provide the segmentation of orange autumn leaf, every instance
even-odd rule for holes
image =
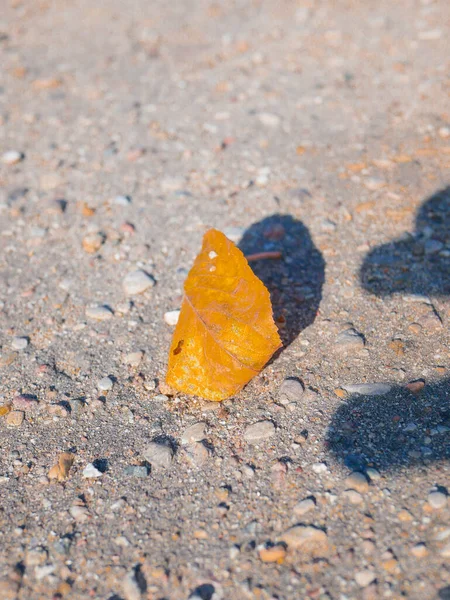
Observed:
[[[184,296],[179,317],[170,348],[166,383],[177,390],[213,401],[220,401],[236,394],[261,370],[273,354],[282,344],[273,318],[269,292],[253,272],[241,251],[221,232],[211,229],[204,235],[202,248],[184,284]]]

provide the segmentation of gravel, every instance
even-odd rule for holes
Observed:
[[[5,598],[126,598],[125,578],[131,579],[136,597],[184,600],[194,593],[198,598],[362,599],[405,598],[419,600],[449,597],[449,427],[450,318],[448,161],[450,137],[446,88],[449,3],[445,1],[317,2],[132,2],[131,10],[118,0],[102,3],[75,0],[61,3],[3,2],[0,27],[0,125],[2,136],[0,155],[0,588]],[[240,393],[220,404],[173,392],[164,385],[176,310],[183,304],[183,284],[210,226],[225,232],[250,259],[249,265],[269,290],[283,346]],[[56,472],[61,455],[71,453],[75,460],[63,481]],[[187,429],[200,422],[207,427],[184,443]],[[90,462],[103,476],[84,478],[83,471]],[[354,574],[368,570],[371,582],[361,587]],[[28,338],[26,349],[12,348],[14,338]],[[2,155],[16,151],[15,164],[5,164]],[[220,295],[214,294],[212,309],[220,309]],[[108,376],[107,390],[97,387]]]

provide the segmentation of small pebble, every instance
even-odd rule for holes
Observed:
[[[425,543],[421,542],[421,543],[416,544],[411,548],[411,552],[414,556],[418,558],[422,558],[426,557],[429,553]]]
[[[130,196],[123,195],[119,195],[114,198],[113,202],[115,205],[122,206],[129,206],[132,202],[132,200]]]
[[[88,520],[90,515],[88,509],[84,506],[80,506],[82,505],[74,504],[69,510],[70,515],[75,519],[75,521],[82,523]]]
[[[169,469],[173,460],[173,449],[167,444],[160,443],[154,442],[150,442],[147,446],[143,453],[144,458],[153,466],[151,467]]]
[[[376,547],[373,541],[369,540],[364,540],[361,546],[363,552],[365,556],[373,554],[376,548]]]
[[[304,388],[300,380],[296,378],[286,378],[281,385],[279,391],[279,396],[281,404],[286,404],[300,400],[304,392]]]
[[[109,307],[104,305],[92,307],[87,307],[85,313],[87,317],[94,320],[101,321],[110,320],[114,316],[112,311]]]
[[[351,489],[349,490],[344,491],[343,496],[349,500],[351,504],[359,504],[363,502],[363,498],[361,494],[358,492],[354,490]]]
[[[124,475],[139,478],[144,478],[148,476],[148,468],[145,466],[137,466],[131,465],[124,468]]]
[[[246,478],[247,479],[253,479],[255,475],[255,470],[249,465],[243,465],[241,469],[242,476]]]
[[[379,190],[379,189],[383,188],[386,184],[386,182],[379,178],[374,177],[370,178],[367,178],[364,182],[364,184],[368,190],[373,191]]]
[[[205,465],[209,458],[211,453],[209,449],[201,442],[195,442],[185,446],[185,451],[188,458],[192,464],[196,466],[201,467]]]
[[[423,380],[414,380],[416,381],[412,381],[407,384],[406,383],[406,388],[411,392],[415,394],[416,394],[422,391],[422,390],[425,386],[425,381]]]
[[[22,351],[26,349],[29,343],[29,341],[27,337],[23,337],[17,336],[19,337],[15,337],[12,339],[11,346],[12,350],[17,351]]]
[[[283,545],[280,544],[272,546],[266,547],[262,547],[259,551],[259,556],[262,562],[269,563],[276,562],[281,563],[285,557],[287,552],[286,553],[286,549]]]
[[[450,137],[450,127],[440,127],[438,131],[439,136],[444,139],[446,139]]]
[[[20,427],[24,421],[25,413],[21,411],[17,410],[13,410],[6,415],[5,420],[7,425],[11,427]]]
[[[181,444],[189,444],[193,442],[199,442],[205,439],[206,427],[206,423],[202,422],[199,422],[192,425],[185,430],[182,435],[181,440]]]
[[[20,162],[24,159],[24,154],[18,151],[14,150],[12,150],[5,152],[2,156],[2,162],[6,165],[11,166],[16,164]]]
[[[184,187],[185,181],[183,177],[167,177],[162,179],[160,183],[161,184],[161,188],[163,192],[173,192],[181,190]]]
[[[398,519],[402,522],[409,522],[413,520],[414,518],[412,514],[409,510],[405,509],[401,509],[397,515]]]
[[[355,471],[345,479],[345,484],[348,489],[355,490],[361,493],[366,493],[369,489],[369,484],[367,478],[363,473]]]
[[[365,569],[355,573],[355,580],[357,584],[361,587],[366,587],[370,584],[376,579],[376,575],[374,571],[370,569]]]
[[[157,395],[152,397],[151,400],[157,402],[164,402],[168,401],[169,397],[167,395],[163,394],[157,394]],[[154,389],[154,388],[155,387],[151,388]]]
[[[89,463],[84,469],[82,474],[84,478],[88,479],[89,478],[98,478],[104,475],[103,474],[103,473],[96,468],[92,463]]]
[[[102,391],[110,391],[113,387],[113,380],[108,376],[106,376],[99,381],[97,385],[99,390]]]
[[[432,508],[438,510],[444,508],[447,504],[447,496],[443,492],[437,491],[431,491],[428,495],[428,502]]]
[[[116,305],[116,311],[118,314],[125,315],[129,314],[132,308],[132,303],[130,301],[126,301]]]
[[[440,551],[440,555],[444,557],[445,558],[450,558],[450,543],[447,543]]]
[[[265,112],[261,112],[258,116],[260,123],[266,126],[271,127],[277,127],[280,123],[280,118],[278,115],[271,113]]]
[[[261,421],[247,427],[244,432],[244,438],[248,443],[253,444],[257,444],[267,439],[275,434],[275,428],[274,424],[270,421]]]
[[[180,310],[172,310],[174,311],[169,311],[164,314],[164,322],[170,326],[173,326],[177,325],[180,313]]]
[[[364,384],[344,385],[341,387],[349,393],[353,393],[363,395],[368,395],[375,396],[384,395],[388,393],[392,388],[391,384],[378,383],[366,383]]]
[[[137,352],[132,352],[127,354],[123,356],[123,363],[133,367],[138,367],[141,362],[144,356],[144,352],[142,351],[135,351]]]
[[[365,347],[365,343],[363,335],[352,328],[350,328],[342,332],[337,336],[335,344],[336,348],[341,351],[345,353],[357,351],[362,349]]]
[[[124,278],[123,282],[123,286],[124,290],[127,295],[133,295],[140,294],[144,292],[155,285],[155,281],[154,278],[142,270],[137,270],[130,273]]]
[[[294,514],[298,516],[302,516],[316,507],[316,502],[314,498],[313,497],[309,497],[304,499],[294,506],[293,510]]]
[[[378,481],[380,478],[381,480],[381,475],[379,471],[376,469],[372,467],[370,467],[366,469],[366,473],[370,480],[373,481]]]
[[[313,472],[318,473],[316,474],[327,473],[328,471],[328,467],[326,463],[322,462],[318,463],[314,463],[311,468],[312,468]]]
[[[143,583],[139,578],[137,570],[133,568],[133,570],[127,573],[122,582],[122,590],[125,600],[139,600],[143,597],[142,593],[144,588]]]
[[[319,556],[324,554],[328,549],[328,536],[322,529],[309,525],[297,525],[290,528],[281,535],[280,540],[284,542],[288,545],[288,549],[293,550],[301,550],[303,555]]]
[[[105,237],[102,233],[98,232],[93,232],[87,234],[82,241],[82,246],[85,251],[90,254],[96,253],[101,247],[105,241]]]

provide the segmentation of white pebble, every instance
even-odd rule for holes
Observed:
[[[143,596],[141,592],[141,587],[138,580],[135,570],[131,570],[133,571],[128,572],[122,582],[122,590],[125,600],[140,600]]]
[[[355,580],[357,584],[361,587],[366,587],[376,579],[376,575],[373,570],[368,569],[364,569],[355,573]]]
[[[2,162],[7,165],[11,166],[16,164],[23,160],[24,156],[23,153],[13,150],[12,150],[5,152],[2,156]]]
[[[155,281],[152,276],[141,270],[137,270],[130,273],[124,278],[123,282],[123,286],[124,290],[127,295],[131,295],[140,294],[144,292],[155,285]]]
[[[261,123],[266,126],[271,127],[277,127],[280,123],[280,118],[278,115],[271,113],[263,112],[258,115],[258,118]]]
[[[109,377],[107,376],[103,378],[98,382],[98,386],[99,390],[104,391],[109,391],[112,389],[113,385],[113,380]]]
[[[88,318],[99,321],[103,321],[111,319],[113,317],[113,313],[109,307],[102,305],[98,306],[92,307],[87,307],[85,313]]]
[[[127,354],[123,356],[123,361],[124,363],[133,367],[137,367],[141,362],[143,358],[144,354],[144,352],[140,351],[135,351],[137,352],[132,352]]]
[[[25,337],[14,337],[11,343],[11,348],[16,351],[20,351],[26,349],[29,343],[27,338]]]
[[[125,195],[119,195],[115,197],[113,201],[115,205],[122,206],[128,206],[130,205],[132,201],[130,197]]]
[[[450,128],[448,127],[440,127],[438,131],[440,137],[444,139],[446,139],[450,137]]]
[[[312,465],[312,469],[316,474],[324,473],[328,472],[328,468],[326,464],[327,463],[321,462],[319,463],[315,463]]]
[[[366,473],[370,480],[372,481],[376,481],[380,479],[381,479],[381,475],[379,471],[376,469],[372,467],[370,467],[366,469]]]
[[[363,496],[358,492],[352,489],[348,489],[350,490],[346,490],[343,494],[343,496],[349,500],[351,504],[359,504],[363,502]]]
[[[96,468],[92,463],[89,463],[84,469],[82,474],[84,478],[96,478],[100,477],[104,474]]]
[[[311,497],[304,499],[294,506],[293,510],[294,514],[298,516],[302,516],[316,507],[316,503],[314,499]]]
[[[180,311],[181,310],[172,310],[174,311],[169,311],[164,314],[164,322],[170,326],[175,326],[178,322]]]
[[[353,393],[363,395],[370,395],[374,396],[383,395],[387,394],[392,388],[391,384],[377,383],[369,383],[365,384],[344,385],[341,387],[349,393]]]
[[[435,491],[431,491],[428,495],[428,502],[432,507],[433,508],[437,510],[441,509],[445,507],[447,503],[447,497],[443,492]]]
[[[267,439],[275,434],[275,428],[274,424],[270,421],[261,421],[247,427],[244,433],[244,438],[247,442],[252,444],[256,444],[263,441]]]

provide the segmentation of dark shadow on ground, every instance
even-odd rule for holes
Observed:
[[[367,255],[360,272],[360,276],[363,287],[368,291],[378,296],[386,296],[398,292],[439,297],[450,295],[450,187],[447,187],[426,200],[416,215],[416,227],[414,232],[405,234],[402,238],[376,248]]]
[[[326,442],[330,451],[350,469],[363,470],[371,464],[381,471],[397,468],[423,464],[450,458],[450,378],[438,382],[426,385],[420,393],[414,394],[404,387],[394,386],[391,391],[383,396],[365,396],[354,394],[337,409],[330,424]]]
[[[316,316],[321,299],[325,274],[325,263],[321,254],[314,244],[306,226],[302,223],[289,215],[274,214],[254,224],[247,230],[238,246],[246,256],[262,252],[279,251],[283,254],[281,259],[269,259],[255,260],[250,263],[253,271],[263,282],[270,292],[275,320],[280,329],[284,349],[291,344],[303,329],[312,324]]]

